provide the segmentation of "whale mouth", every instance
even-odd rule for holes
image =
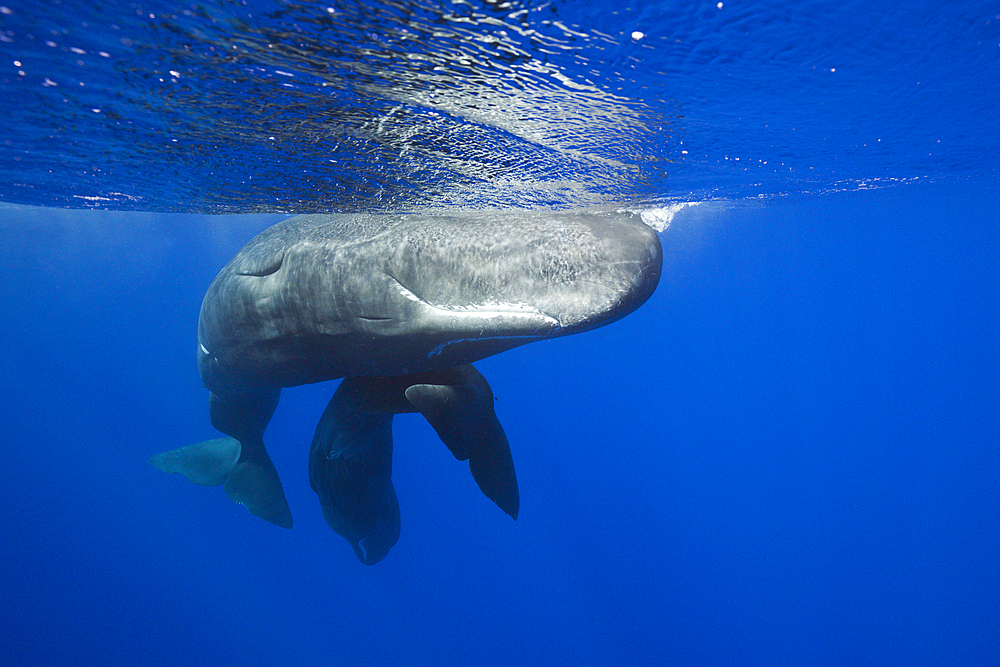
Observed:
[[[442,317],[473,320],[523,319],[539,326],[549,326],[557,330],[563,327],[559,319],[530,304],[491,302],[483,302],[475,304],[461,304],[457,305],[432,303],[421,297],[391,274],[386,274],[391,280],[398,293],[405,298],[426,308],[435,314]]]

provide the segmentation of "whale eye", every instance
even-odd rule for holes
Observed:
[[[235,272],[237,275],[258,277],[262,277],[274,274],[281,268],[284,257],[284,253],[282,253],[267,259],[270,261],[256,261],[244,260],[241,266],[236,267]]]

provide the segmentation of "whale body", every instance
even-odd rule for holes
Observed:
[[[518,212],[441,215],[300,215],[278,223],[253,238],[218,274],[203,299],[198,328],[198,367],[209,394],[211,424],[229,437],[189,446],[151,457],[150,463],[168,472],[181,472],[198,484],[223,485],[228,495],[254,514],[280,526],[291,527],[291,516],[279,478],[263,444],[263,435],[284,387],[344,378],[319,422],[310,450],[309,475],[329,526],[349,541],[361,563],[372,564],[383,558],[399,537],[399,506],[391,481],[392,417],[403,412],[421,412],[459,461],[465,459],[482,491],[516,520],[520,501],[509,444],[494,411],[492,390],[473,362],[530,342],[578,333],[608,324],[636,310],[656,290],[663,253],[656,233],[633,214]]]

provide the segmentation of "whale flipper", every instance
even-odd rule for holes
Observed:
[[[506,513],[516,520],[519,512],[519,494],[509,442],[495,413],[493,392],[484,377],[470,364],[449,370],[461,376],[454,378],[455,384],[416,384],[406,388],[405,397],[424,416],[458,460],[469,460],[470,471],[483,493],[492,500]]]

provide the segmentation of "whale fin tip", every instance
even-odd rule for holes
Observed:
[[[269,457],[240,461],[235,467],[225,481],[224,489],[231,500],[246,507],[250,513],[286,529],[292,528],[292,518],[280,480]]]
[[[204,486],[217,486],[223,484],[235,466],[240,456],[241,448],[240,442],[233,438],[227,437],[197,443],[157,454],[149,458],[148,462],[155,467],[170,474],[180,473],[186,476],[193,483]]]

